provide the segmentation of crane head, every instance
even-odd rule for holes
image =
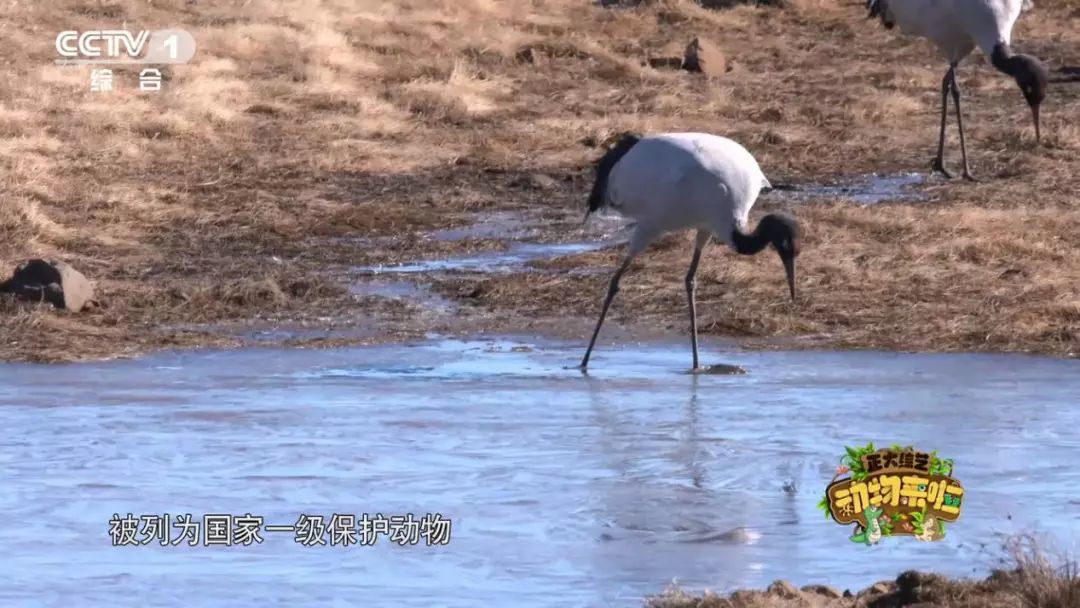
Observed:
[[[758,232],[768,240],[780,257],[784,267],[792,300],[796,300],[795,277],[795,261],[801,250],[801,228],[796,219],[788,215],[779,213],[772,213],[763,217],[758,227]]]
[[[1040,131],[1039,110],[1041,103],[1045,100],[1049,75],[1048,69],[1037,59],[1029,55],[1019,54],[1012,57],[1014,78],[1031,110],[1035,126],[1036,141],[1040,141]]]

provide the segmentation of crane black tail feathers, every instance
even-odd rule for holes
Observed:
[[[615,165],[622,159],[628,151],[642,139],[640,134],[629,132],[624,132],[618,138],[596,162],[595,169],[595,181],[588,199],[588,209],[585,215],[586,219],[592,213],[597,211],[604,206],[607,196],[607,185],[610,174]]]
[[[894,21],[889,17],[887,0],[867,0],[866,5],[868,13],[868,19],[879,18],[886,29],[892,29],[894,26]]]

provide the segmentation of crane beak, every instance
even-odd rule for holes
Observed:
[[[796,300],[795,277],[795,257],[784,257],[782,259],[786,274],[790,292],[791,298],[793,302]]]
[[[1034,121],[1036,138],[1037,146],[1040,142],[1040,129],[1039,110],[1040,106],[1037,104],[1031,106]]]

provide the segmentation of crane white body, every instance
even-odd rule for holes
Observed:
[[[728,138],[705,133],[684,132],[659,134],[641,138],[633,134],[624,135],[597,163],[597,177],[588,200],[588,213],[601,208],[611,209],[634,221],[636,227],[623,261],[611,279],[601,312],[588,347],[579,368],[585,370],[611,303],[619,288],[619,281],[634,258],[662,233],[690,229],[697,229],[694,252],[685,280],[690,317],[694,371],[699,370],[695,299],[696,273],[703,249],[711,238],[717,238],[739,254],[754,255],[771,245],[783,261],[791,298],[795,299],[795,258],[799,252],[799,227],[793,217],[775,213],[764,216],[753,231],[748,231],[748,215],[761,190],[771,186],[755,159],[743,146]]]
[[[1024,0],[885,0],[885,11],[888,18],[904,34],[926,38],[935,44],[950,65],[956,65],[977,46],[989,58],[998,44],[1011,45],[1011,31],[1023,8]]]
[[[749,212],[762,188],[771,187],[755,159],[745,148],[733,140],[712,134],[687,132],[661,134],[643,138],[613,167],[608,183],[608,207],[635,221],[636,228],[630,243],[629,255],[636,255],[645,249],[651,241],[664,232],[695,228],[730,245],[734,228],[746,229]]]

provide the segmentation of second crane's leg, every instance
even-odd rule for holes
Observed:
[[[963,164],[963,177],[970,181],[978,181],[971,173],[969,167],[966,152],[965,136],[964,131],[960,101],[960,91],[956,80],[955,69],[955,65],[952,70],[951,89],[956,109]]]
[[[693,370],[697,371],[699,367],[698,342],[697,336],[696,313],[695,297],[696,289],[696,274],[702,252],[705,245],[708,241],[710,235],[705,232],[699,231],[697,237],[693,257],[689,269],[685,278],[685,284],[687,295],[690,315],[691,331],[691,338],[693,354]]]
[[[588,347],[580,366],[582,370],[586,369],[592,351],[610,305],[619,288],[619,282],[622,276],[629,266],[634,255],[630,254],[624,260],[611,279],[601,313]]]
[[[942,83],[942,94],[941,115],[939,139],[939,144],[936,157],[932,165],[932,171],[939,172],[947,178],[952,178],[952,175],[944,168],[944,148],[948,99],[954,67],[950,67],[943,78]]]

